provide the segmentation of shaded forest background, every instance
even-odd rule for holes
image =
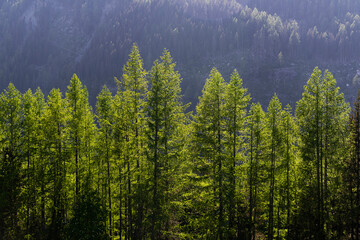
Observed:
[[[300,93],[314,66],[326,67],[333,73],[344,92],[347,100],[355,100],[356,93],[354,86],[359,83],[358,70],[360,30],[359,2],[347,0],[300,1],[290,0],[265,1],[261,0],[230,0],[222,1],[188,0],[166,1],[156,0],[87,0],[66,1],[52,0],[10,0],[0,2],[0,63],[1,88],[5,88],[11,80],[22,90],[39,86],[47,93],[54,87],[60,87],[63,91],[72,73],[76,72],[88,87],[90,96],[90,101],[94,106],[96,95],[105,83],[111,90],[116,88],[113,78],[122,74],[122,68],[130,51],[132,43],[136,42],[142,51],[145,67],[150,68],[153,62],[161,53],[164,48],[170,49],[184,80],[182,86],[185,102],[197,102],[208,73],[215,65],[225,77],[229,77],[234,68],[238,69],[244,79],[244,85],[253,93],[253,98],[263,103],[268,102],[275,90],[279,97],[293,106],[300,97]]]

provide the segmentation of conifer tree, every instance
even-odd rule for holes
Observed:
[[[344,196],[348,205],[347,210],[347,214],[348,220],[346,221],[348,226],[347,232],[352,236],[352,239],[359,239],[360,235],[359,236],[360,226],[359,227],[360,214],[359,210],[360,204],[360,91],[359,91],[350,116],[349,131],[350,131],[349,142],[349,150],[350,154],[345,165],[344,170],[343,177],[345,185],[345,191]]]
[[[236,186],[239,184],[236,182],[237,176],[237,167],[241,162],[241,158],[243,161],[245,147],[244,138],[246,133],[245,126],[246,108],[250,100],[250,96],[247,93],[247,89],[243,88],[242,81],[236,69],[234,70],[231,76],[230,82],[226,89],[224,114],[226,127],[225,144],[227,155],[226,168],[227,166],[226,178],[228,186],[227,187],[227,210],[226,208],[229,223],[226,235],[228,239],[236,239],[236,226],[237,226],[235,218],[238,196],[236,196]]]
[[[280,203],[283,207],[285,214],[283,214],[283,219],[285,216],[286,220],[285,226],[286,232],[286,239],[291,239],[291,233],[292,231],[291,226],[293,225],[291,221],[294,210],[296,203],[296,199],[295,195],[297,188],[296,184],[297,164],[296,160],[297,158],[297,153],[298,133],[294,118],[291,112],[291,108],[288,104],[282,113],[282,120],[283,118],[281,129],[282,127],[284,145],[283,154],[283,159],[282,163],[280,167],[281,182],[280,191]],[[278,218],[278,229],[283,228],[280,223]],[[278,212],[278,216],[280,215]]]
[[[98,192],[94,191],[91,187],[91,183],[89,178],[87,177],[86,181],[80,194],[76,200],[74,207],[74,215],[69,221],[66,227],[66,240],[97,240],[99,239],[106,240],[110,239],[106,231],[106,219],[107,213],[106,208],[98,195]]]
[[[209,219],[207,226],[210,231],[206,234],[206,238],[223,239],[225,227],[224,206],[225,201],[224,182],[224,149],[223,140],[225,131],[224,122],[224,96],[226,85],[220,73],[214,68],[213,68],[208,79],[207,80],[203,89],[202,95],[199,99],[199,103],[196,108],[197,112],[195,119],[194,129],[195,133],[195,140],[198,147],[198,156],[202,161],[207,162],[208,166],[207,174],[209,175],[210,184],[212,191],[211,201],[213,205],[211,210],[206,217]]]
[[[61,92],[57,89],[53,89],[48,97],[47,104],[44,115],[44,131],[46,158],[46,164],[49,165],[48,172],[49,184],[49,188],[51,204],[50,210],[51,212],[51,221],[49,235],[53,239],[62,239],[63,229],[67,212],[67,205],[69,200],[68,191],[68,183],[67,179],[69,167],[68,151],[67,147],[68,141],[68,125],[69,118],[68,114],[67,101],[62,98]]]
[[[339,176],[339,160],[343,158],[336,153],[342,153],[342,139],[345,135],[344,133],[348,117],[348,106],[344,100],[343,94],[340,94],[335,80],[331,74],[327,71],[322,75],[319,69],[315,68],[307,84],[304,89],[303,97],[297,104],[296,115],[298,119],[300,134],[302,142],[300,149],[302,158],[302,173],[300,185],[304,194],[303,208],[311,214],[305,218],[310,227],[308,231],[317,233],[317,239],[326,239],[325,224],[327,229],[335,227],[337,223],[331,221],[332,216],[329,207],[329,199],[328,195],[331,188],[336,188],[335,184],[330,187],[329,182],[336,183],[328,180],[331,178],[336,180]],[[316,209],[310,209],[315,205]],[[317,198],[313,199],[314,195]],[[315,175],[315,182],[313,180]]]
[[[277,193],[278,183],[276,183],[277,178],[278,179],[276,175],[277,169],[282,157],[282,148],[283,142],[281,129],[282,119],[282,109],[281,104],[276,94],[275,94],[271,100],[268,107],[266,117],[268,130],[269,130],[267,160],[269,160],[268,171],[269,190],[268,205],[268,218],[267,239],[274,239],[274,223],[275,201],[278,197],[278,191]],[[279,213],[279,206],[278,211]]]
[[[117,177],[113,178],[118,182],[118,188],[117,192],[118,196],[118,222],[116,223],[119,236],[121,240],[124,236],[128,237],[128,230],[126,220],[127,207],[127,203],[125,198],[127,186],[126,181],[126,176],[125,172],[126,168],[125,154],[126,132],[124,115],[123,92],[119,86],[117,92],[114,97],[112,102],[113,114],[112,128],[113,146],[113,153],[114,163],[118,171]],[[117,80],[116,78],[117,84],[122,84]]]
[[[82,169],[84,164],[79,162],[85,157],[83,151],[83,143],[85,132],[85,128],[84,124],[85,122],[88,105],[87,93],[79,79],[75,73],[70,81],[66,95],[69,103],[68,105],[70,109],[70,114],[71,118],[69,119],[70,135],[71,150],[74,151],[72,155],[75,162],[75,194],[78,195],[80,191],[81,183],[81,177]]]
[[[164,203],[164,187],[160,182],[163,177],[164,171],[164,156],[161,156],[164,151],[162,144],[164,141],[163,131],[164,123],[164,113],[163,104],[165,99],[164,95],[165,89],[165,84],[164,77],[161,73],[161,70],[158,61],[155,61],[154,65],[151,71],[151,77],[150,79],[151,87],[148,93],[148,135],[150,162],[153,163],[152,184],[153,191],[152,195],[151,232],[151,239],[159,239],[161,235],[161,228],[163,220],[161,208]]]
[[[318,68],[315,68],[307,84],[304,88],[303,97],[297,104],[296,114],[299,122],[300,131],[300,135],[302,142],[301,151],[304,169],[302,179],[304,180],[303,187],[307,195],[312,195],[316,196],[313,202],[306,204],[310,207],[315,207],[310,212],[314,214],[311,218],[307,219],[311,223],[308,225],[314,228],[309,231],[317,232],[317,238],[320,239],[324,237],[324,233],[322,217],[322,209],[323,205],[321,191],[322,181],[321,177],[322,169],[322,144],[321,139],[322,131],[321,127],[323,119],[322,104],[323,106],[321,72]],[[316,181],[311,181],[313,178],[314,174]]]
[[[123,90],[123,107],[124,135],[126,143],[124,145],[124,156],[126,167],[127,194],[126,192],[127,211],[126,215],[127,221],[127,237],[134,239],[141,239],[143,235],[144,207],[146,199],[144,181],[145,166],[142,166],[145,162],[146,137],[145,132],[145,103],[147,88],[146,72],[143,68],[143,63],[137,46],[134,44],[127,63],[124,67],[122,80],[119,84]]]
[[[323,221],[327,234],[327,239],[331,235],[337,238],[342,237],[342,224],[338,221],[339,211],[332,208],[332,203],[337,202],[340,206],[341,202],[338,191],[335,191],[341,183],[338,179],[340,179],[341,170],[343,166],[345,142],[347,137],[347,129],[349,117],[349,105],[345,102],[343,94],[339,92],[339,87],[336,86],[336,81],[331,73],[327,69],[323,74],[323,85],[324,91],[323,95],[324,103],[323,109],[324,113],[322,144],[323,144],[323,161],[323,171],[321,175],[323,183],[322,190],[323,212],[324,214]]]
[[[175,65],[172,61],[170,54],[167,50],[164,50],[160,63],[156,60],[150,73],[151,75],[150,81],[151,87],[148,93],[147,112],[147,119],[148,125],[147,132],[150,161],[153,166],[153,171],[151,179],[152,191],[151,239],[157,239],[161,238],[168,233],[170,225],[169,221],[170,216],[169,208],[170,200],[170,186],[173,185],[173,180],[175,176],[178,163],[176,158],[180,158],[181,145],[183,144],[179,136],[180,130],[185,121],[184,107],[181,102],[180,87],[180,76],[174,69]]]
[[[44,117],[46,104],[44,95],[39,87],[34,94],[35,100],[33,107],[34,107],[36,125],[35,129],[35,143],[34,143],[36,150],[35,149],[34,169],[35,181],[34,185],[35,191],[35,202],[37,209],[33,215],[39,215],[38,219],[32,219],[30,223],[38,226],[30,226],[32,231],[36,232],[34,237],[41,239],[42,235],[45,231],[45,198],[46,192],[45,188],[46,182],[46,176],[45,174],[47,166],[46,158],[44,129],[45,129]]]
[[[94,167],[95,144],[96,134],[98,129],[97,128],[95,122],[93,110],[91,106],[89,104],[87,100],[88,98],[88,92],[86,87],[84,86],[85,101],[84,120],[83,119],[84,134],[82,142],[83,159],[85,160],[86,164],[84,162],[83,165],[87,165],[87,169],[83,168],[84,172],[86,172],[85,176],[88,177],[94,176],[92,172]],[[89,184],[91,185],[93,183],[92,180]]]
[[[107,199],[108,215],[109,225],[108,223],[109,235],[112,239],[113,233],[113,225],[112,202],[112,170],[113,166],[112,161],[112,125],[113,119],[112,98],[111,94],[107,87],[104,87],[97,98],[97,116],[99,125],[98,148],[99,155],[100,167],[99,171],[103,171],[102,176],[103,198]]]
[[[19,221],[18,214],[19,207],[22,203],[20,198],[21,188],[21,180],[23,174],[21,170],[22,162],[20,154],[21,138],[21,113],[22,109],[21,104],[21,95],[12,83],[10,83],[7,89],[0,95],[0,108],[1,148],[0,175],[0,236],[2,236],[6,239],[16,239],[21,238],[18,226]]]
[[[265,142],[267,138],[267,134],[265,122],[265,114],[260,104],[258,103],[256,104],[252,104],[250,110],[248,118],[248,126],[249,130],[248,143],[249,144],[248,151],[248,167],[247,172],[248,176],[249,198],[249,238],[254,240],[260,224],[259,221],[261,213],[261,186],[263,179],[264,171],[265,149],[266,145]]]
[[[24,184],[24,190],[23,196],[25,203],[26,207],[25,214],[25,233],[27,237],[32,235],[31,231],[35,229],[30,227],[31,222],[34,222],[35,213],[36,193],[36,185],[37,181],[36,176],[36,168],[35,163],[37,150],[39,146],[37,144],[37,137],[39,133],[40,126],[37,120],[38,117],[36,105],[36,99],[31,90],[30,89],[22,96],[22,107],[23,111],[22,128],[23,142],[22,146],[23,154],[23,159],[25,164],[23,164],[25,177]]]

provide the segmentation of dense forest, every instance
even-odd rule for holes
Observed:
[[[22,94],[11,83],[0,96],[0,239],[246,239],[358,239],[360,234],[360,95],[350,110],[331,72],[314,69],[294,110],[289,105],[283,106],[277,95],[273,95],[266,108],[253,101],[236,69],[226,81],[217,69],[213,68],[208,76],[194,113],[186,111],[189,105],[183,104],[180,86],[182,79],[168,50],[164,50],[160,58],[154,61],[150,70],[146,71],[137,46],[133,45],[122,75],[115,79],[117,90],[114,94],[105,85],[98,95],[95,108],[91,108],[87,89],[76,75],[72,77],[65,93],[53,88],[46,98],[39,87],[35,92],[29,90]]]
[[[360,79],[358,75],[360,50],[359,46],[360,36],[360,5],[358,1],[346,0],[320,0],[314,1],[274,0],[120,0],[8,0],[0,2],[0,53],[0,88],[5,89],[11,80],[21,92],[31,88],[34,92],[39,85],[46,95],[55,87],[64,92],[72,73],[76,72],[88,88],[90,104],[95,107],[97,94],[105,83],[113,93],[117,87],[112,78],[123,75],[122,67],[125,63],[132,45],[135,41],[142,50],[145,68],[150,69],[154,61],[161,53],[164,48],[170,49],[183,78],[182,89],[185,101],[194,103],[189,109],[194,110],[207,76],[213,67],[217,67],[225,78],[230,78],[233,69],[238,69],[244,79],[244,86],[250,90],[254,99],[262,104],[267,104],[276,90],[279,97],[294,108],[296,102],[301,96],[302,88],[314,66],[331,70],[342,89],[346,100],[350,102],[355,100]]]

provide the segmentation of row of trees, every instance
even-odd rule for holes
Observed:
[[[150,71],[145,71],[138,49],[134,44],[120,80],[116,79],[118,90],[114,96],[105,86],[98,96],[95,112],[88,103],[88,92],[75,74],[72,78],[65,95],[56,89],[52,90],[46,100],[40,89],[22,94],[11,84],[0,96],[0,134],[1,138],[0,185],[0,239],[259,239],[334,239],[359,237],[360,173],[360,98],[356,102],[352,113],[330,72],[315,68],[293,113],[290,106],[283,107],[275,93],[265,112],[260,104],[252,103],[236,69],[227,83],[214,67],[208,77],[194,115],[186,112],[187,105],[181,102],[180,76],[168,51],[155,61]]]

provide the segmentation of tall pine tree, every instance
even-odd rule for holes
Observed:
[[[127,213],[126,212],[127,232],[126,237],[133,239],[141,239],[144,233],[143,228],[143,224],[145,212],[145,203],[147,198],[145,188],[145,180],[144,178],[145,168],[144,164],[146,159],[145,148],[146,150],[145,119],[145,103],[147,88],[146,72],[143,68],[143,61],[140,55],[138,47],[134,44],[128,60],[123,70],[123,76],[119,84],[123,91],[122,95],[123,103],[123,128],[125,140],[124,149],[124,159],[126,166],[126,177],[127,187],[126,191]]]
[[[102,197],[107,200],[108,214],[108,223],[109,235],[112,239],[113,235],[113,225],[112,202],[112,188],[111,188],[113,180],[112,175],[113,164],[112,163],[112,124],[113,120],[112,97],[110,92],[105,86],[97,98],[97,104],[96,108],[99,127],[98,145],[99,163],[100,169],[97,170],[101,172],[101,185]]]
[[[229,223],[228,224],[226,234],[226,238],[230,239],[234,239],[241,233],[238,233],[236,219],[237,207],[239,204],[239,196],[236,196],[238,183],[236,180],[239,179],[238,174],[242,174],[237,171],[237,166],[242,163],[241,160],[244,160],[245,141],[246,128],[245,130],[246,110],[251,97],[247,93],[247,89],[243,88],[242,84],[242,80],[236,70],[234,70],[231,76],[230,83],[227,85],[225,97],[225,106],[224,111],[226,131],[224,146],[225,145],[227,158],[225,163],[227,171],[225,177],[227,186],[226,187],[226,198],[227,206],[226,210]]]
[[[325,229],[337,228],[337,223],[330,221],[335,213],[329,206],[329,193],[336,188],[336,181],[330,181],[330,179],[335,180],[339,178],[339,166],[342,156],[339,155],[343,146],[341,143],[347,123],[349,108],[344,99],[343,94],[340,94],[335,80],[331,74],[327,71],[322,75],[319,69],[315,68],[307,84],[304,89],[303,97],[297,104],[296,115],[298,119],[301,142],[300,150],[302,159],[300,185],[302,188],[302,205],[299,212],[303,220],[297,221],[305,225],[297,226],[298,229],[302,229],[304,236],[309,236],[315,231],[317,239],[325,239],[330,230],[325,231]]]
[[[225,210],[225,199],[224,176],[225,169],[224,162],[224,136],[225,132],[224,121],[224,104],[225,96],[224,96],[226,85],[223,78],[217,69],[213,68],[208,79],[207,80],[203,89],[202,95],[199,99],[199,103],[196,109],[197,113],[195,117],[195,123],[194,127],[195,135],[195,139],[198,149],[198,158],[208,164],[208,168],[207,173],[209,177],[210,185],[210,189],[204,189],[204,191],[208,191],[211,189],[210,201],[213,205],[210,212],[206,213],[208,221],[206,224],[209,231],[204,235],[208,238],[217,239],[224,239],[225,223],[225,218],[224,214]]]
[[[49,167],[47,169],[47,173],[49,181],[48,188],[51,205],[50,209],[51,213],[51,219],[49,235],[52,239],[62,239],[63,229],[65,224],[68,207],[67,206],[69,199],[68,193],[69,189],[67,186],[69,182],[67,179],[69,175],[68,171],[69,167],[68,151],[67,147],[68,141],[68,125],[69,115],[66,100],[62,98],[61,92],[57,89],[53,89],[48,97],[47,104],[44,115],[44,131],[46,158],[46,163]]]
[[[18,226],[19,220],[18,215],[19,207],[22,205],[20,197],[23,173],[21,172],[22,162],[20,154],[20,147],[22,142],[21,135],[21,124],[22,118],[21,95],[12,83],[10,83],[7,89],[0,96],[0,116],[1,142],[0,140],[1,147],[0,176],[0,234],[5,239],[16,239],[21,238]]]

